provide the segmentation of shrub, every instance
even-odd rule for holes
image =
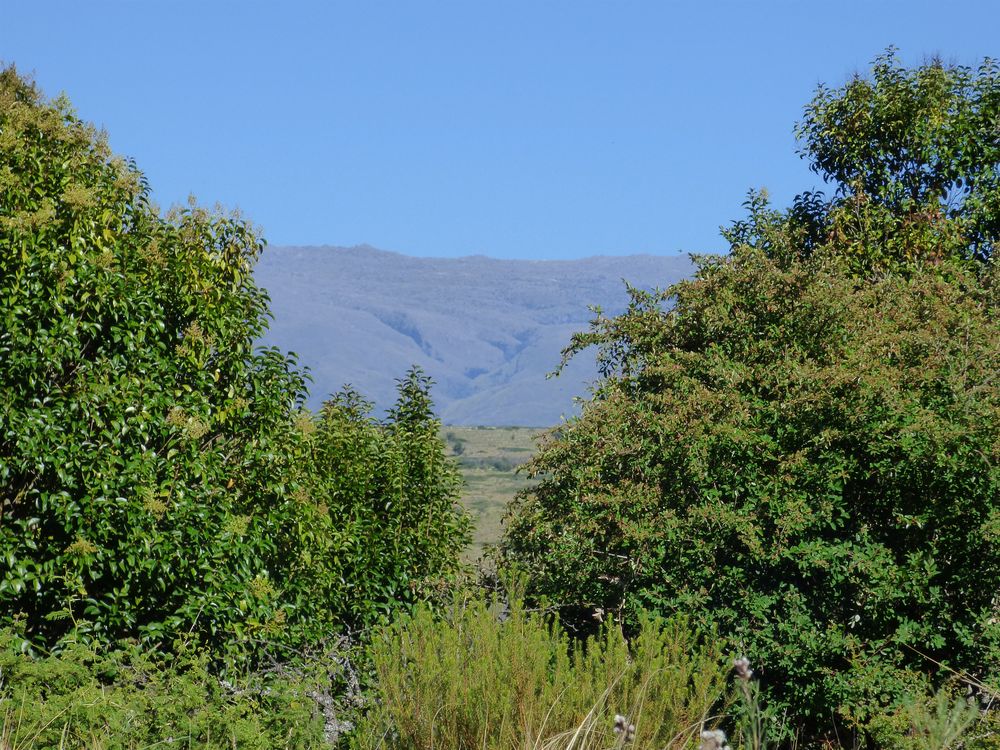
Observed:
[[[501,555],[530,569],[534,593],[565,604],[567,617],[585,618],[590,610],[688,612],[703,627],[715,627],[756,658],[771,693],[810,739],[867,726],[868,719],[921,689],[940,663],[982,679],[995,672],[1000,649],[1000,470],[1000,319],[997,263],[990,259],[997,235],[997,145],[984,139],[998,115],[1000,78],[989,60],[976,73],[934,62],[915,71],[903,71],[890,54],[876,63],[871,81],[858,77],[841,90],[820,89],[799,132],[814,169],[838,187],[832,200],[804,192],[786,212],[770,208],[763,193],[751,194],[749,218],[723,232],[733,247],[728,258],[701,258],[697,278],[660,293],[633,292],[628,312],[613,319],[598,315],[589,332],[576,335],[565,356],[595,344],[603,376],[581,416],[550,434],[530,468],[542,481],[519,498],[509,518]]]
[[[720,641],[696,639],[683,617],[666,621],[642,617],[635,637],[627,644],[617,623],[610,623],[589,640],[573,640],[542,612],[527,610],[516,596],[507,603],[458,598],[440,620],[424,606],[384,631],[371,645],[371,656],[377,676],[374,689],[376,704],[351,737],[355,748],[388,748],[478,750],[518,747],[607,747],[615,744],[615,714],[622,714],[625,726],[633,724],[635,747],[685,747],[696,737],[713,706],[722,698],[726,673]]]
[[[635,292],[630,310],[618,318],[596,320],[592,332],[576,337],[576,347],[597,343],[606,376],[581,416],[552,434],[530,466],[543,479],[514,505],[505,535],[505,558],[530,566],[534,594],[590,609],[691,613],[694,622],[718,628],[759,662],[762,676],[813,731],[830,730],[830,708],[855,721],[914,688],[933,667],[923,654],[981,677],[994,669],[998,643],[996,591],[1000,590],[1000,393],[994,377],[1000,366],[1000,326],[994,283],[958,269],[949,283],[935,269],[870,282],[852,278],[830,257],[782,265],[749,248],[723,260],[703,262],[697,279],[674,287],[675,305],[669,312],[660,306],[668,296]]]
[[[308,675],[270,676],[254,674],[222,681],[209,672],[207,654],[191,648],[191,644],[179,645],[174,656],[155,655],[137,648],[101,654],[77,643],[56,656],[32,658],[12,653],[12,636],[7,632],[0,637],[0,671],[4,677],[0,690],[0,746],[7,748],[45,748],[66,747],[108,750],[131,750],[157,745],[226,750],[234,747],[264,750],[279,748],[319,748],[325,746],[323,716],[315,700],[309,696],[321,686],[321,680]]]
[[[237,216],[207,211],[193,204],[162,216],[150,201],[149,189],[137,167],[112,155],[102,136],[76,118],[64,100],[48,102],[12,68],[0,72],[0,621],[18,630],[25,650],[60,648],[72,642],[112,645],[131,637],[154,649],[168,649],[179,635],[195,634],[218,655],[242,656],[267,650],[284,658],[303,645],[316,643],[344,626],[357,626],[413,597],[420,578],[456,563],[468,526],[454,506],[459,481],[436,436],[426,379],[414,372],[402,382],[400,400],[388,423],[379,426],[335,401],[318,421],[304,409],[305,379],[292,360],[274,349],[254,348],[269,316],[267,294],[253,283],[253,266],[264,245],[253,228]]]
[[[401,607],[430,595],[434,583],[459,570],[459,556],[469,540],[471,523],[458,501],[462,482],[454,461],[448,458],[429,396],[431,381],[416,367],[398,382],[398,400],[382,422],[370,416],[371,404],[347,388],[327,401],[315,423],[315,433],[310,439],[313,473],[320,479],[317,491],[327,506],[325,510],[336,522],[344,543],[338,558],[344,605],[337,618],[354,629],[367,628]]]

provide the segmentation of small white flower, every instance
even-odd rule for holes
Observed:
[[[614,730],[615,734],[622,735],[625,742],[629,742],[634,740],[636,730],[635,725],[628,722],[628,718],[625,716],[617,713],[615,716]]]
[[[715,730],[702,730],[701,735],[702,741],[698,750],[729,750],[726,736],[723,730],[717,729]]]
[[[733,665],[736,675],[739,679],[746,680],[752,679],[753,671],[750,667],[750,661],[745,657],[740,657],[734,661]]]

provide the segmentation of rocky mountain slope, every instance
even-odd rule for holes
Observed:
[[[692,273],[692,264],[686,256],[595,257],[570,261],[497,260],[481,256],[446,259],[409,257],[364,246],[348,247],[267,247],[256,270],[256,281],[270,292],[274,320],[262,343],[296,352],[313,377],[310,405],[317,408],[328,395],[348,382],[382,409],[394,402],[394,383],[413,363],[421,366],[437,383],[432,395],[445,424],[549,426],[576,412],[572,397],[585,394],[596,373],[593,355],[578,357],[559,377],[548,379],[572,333],[586,329],[591,316],[587,305],[599,305],[613,314],[628,304],[624,281],[645,288],[668,285]]]

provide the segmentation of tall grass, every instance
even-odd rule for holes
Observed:
[[[73,646],[59,655],[35,658],[14,652],[11,635],[0,632],[0,750],[68,749],[93,750],[144,750],[148,748],[178,748],[206,750],[277,750],[281,748],[305,750],[324,746],[324,717],[313,695],[320,680],[305,675],[232,677],[224,681],[213,674],[203,653],[183,648],[174,656],[149,654],[136,647],[102,654],[83,646]]]
[[[369,651],[373,683],[367,711],[350,732],[353,714],[330,681],[341,668],[326,655],[311,667],[222,679],[210,669],[205,654],[181,644],[176,655],[151,654],[134,647],[102,654],[77,645],[56,656],[34,658],[15,652],[16,639],[0,631],[0,750],[79,748],[86,750],[142,750],[156,748],[275,750],[333,748],[338,735],[343,750],[699,750],[765,750],[796,745],[784,716],[773,715],[747,661],[724,658],[725,644],[697,639],[683,619],[643,619],[628,643],[614,623],[587,640],[573,640],[544,613],[526,610],[516,598],[509,608],[474,597],[456,600],[437,614],[422,608],[375,636]],[[878,725],[869,725],[866,747],[900,750],[1000,750],[1000,713],[993,709],[997,691],[962,674],[935,692],[917,693],[881,712]],[[837,738],[824,745],[829,750],[851,746]]]
[[[507,609],[473,597],[455,602],[441,618],[422,608],[383,632],[374,642],[370,653],[377,677],[376,703],[351,737],[354,750],[485,750],[514,748],[584,750],[625,745],[663,750],[692,744],[723,695],[728,669],[720,643],[698,641],[682,618],[665,621],[646,618],[628,644],[616,625],[605,626],[600,634],[583,641],[572,640],[548,616],[525,609],[516,598]],[[615,715],[621,715],[618,724],[626,730],[615,733]]]

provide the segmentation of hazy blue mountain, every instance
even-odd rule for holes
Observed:
[[[587,305],[599,305],[611,313],[622,311],[628,302],[623,280],[644,288],[668,285],[692,273],[692,264],[686,256],[595,257],[571,261],[500,260],[479,256],[451,259],[415,258],[362,246],[350,247],[267,247],[256,271],[256,281],[270,292],[274,319],[263,343],[296,352],[313,376],[310,405],[314,407],[347,382],[382,409],[394,402],[394,380],[416,363],[437,381],[433,394],[439,413],[446,424],[549,426],[576,412],[572,396],[584,394],[596,375],[593,355],[578,357],[559,377],[547,379],[574,331],[585,330],[591,317]]]

